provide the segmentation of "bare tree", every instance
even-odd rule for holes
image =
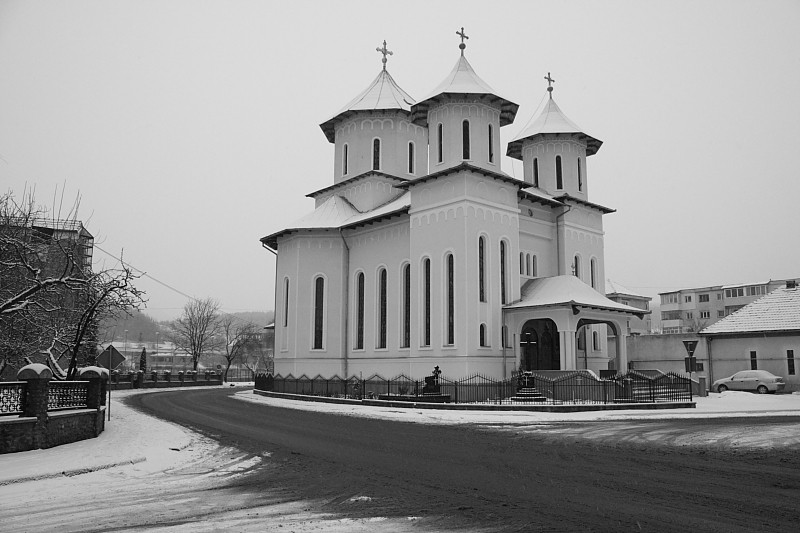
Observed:
[[[172,332],[171,337],[176,346],[191,355],[193,363],[193,371],[197,370],[199,359],[205,352],[216,348],[220,341],[218,336],[220,332],[219,311],[219,304],[215,299],[207,298],[200,300],[193,300],[185,305],[182,316],[172,322]]]
[[[226,362],[226,367],[224,375],[224,380],[226,383],[229,370],[234,361],[241,360],[247,351],[247,347],[252,341],[257,332],[256,326],[252,323],[248,322],[244,322],[232,315],[224,315],[220,320],[220,329],[224,342],[224,354]]]

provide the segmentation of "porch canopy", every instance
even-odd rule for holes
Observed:
[[[606,324],[612,329],[616,337],[616,354],[615,369],[624,370],[627,366],[626,339],[628,330],[628,319],[633,316],[640,318],[650,312],[623,304],[611,300],[573,275],[562,275],[527,280],[521,288],[521,299],[503,307],[504,323],[509,331],[518,339],[525,324],[530,320],[551,320],[558,332],[558,344],[560,352],[560,370],[577,370],[577,356],[576,333],[582,326],[590,324]],[[515,354],[518,347],[514,346]]]

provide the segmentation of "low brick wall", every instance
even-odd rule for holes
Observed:
[[[104,429],[106,411],[104,407],[99,410],[93,409],[84,409],[63,411],[50,413],[48,417],[43,420],[33,417],[0,417],[0,453],[10,453],[57,446],[100,436]]]

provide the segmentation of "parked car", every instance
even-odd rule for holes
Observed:
[[[753,391],[762,394],[779,392],[783,390],[785,386],[783,378],[764,370],[744,370],[736,373],[730,377],[718,380],[713,383],[711,387],[711,391],[722,392],[729,390],[736,391]]]

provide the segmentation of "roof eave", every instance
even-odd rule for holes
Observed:
[[[369,176],[370,175],[374,175],[382,177],[402,183],[409,181],[408,179],[374,170],[369,170],[363,173],[341,181],[332,185],[307,194],[306,197],[313,198],[341,187],[348,186],[354,182]]]
[[[462,98],[471,97],[475,97],[479,100],[490,100],[487,102],[482,102],[499,108],[500,112],[500,126],[502,127],[513,123],[519,108],[519,105],[500,96],[490,93],[474,93],[442,92],[415,104],[411,109],[411,121],[415,124],[422,126],[428,126],[427,115],[431,104],[446,100],[450,97],[458,97]]]

